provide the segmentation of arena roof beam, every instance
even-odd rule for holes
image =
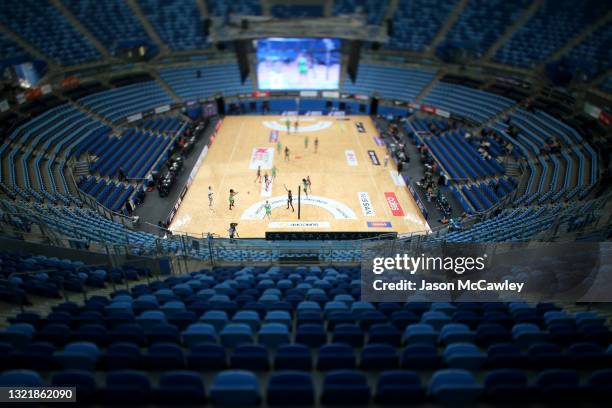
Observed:
[[[44,61],[48,64],[50,69],[58,69],[59,66],[51,57],[44,54],[35,47],[28,42],[10,29],[6,26],[0,22],[0,31],[4,32],[7,36],[28,52],[31,56]]]
[[[482,59],[484,61],[488,61],[506,41],[510,39],[518,29],[526,23],[542,5],[544,2],[544,0],[535,0],[523,13],[505,32],[491,47],[484,55]]]
[[[101,55],[105,58],[109,58],[110,56],[108,49],[87,29],[61,1],[57,0],[50,0],[50,3],[59,10],[62,15],[80,32],[88,39]]]
[[[540,63],[541,66],[545,65],[548,62],[556,60],[560,58],[567,53],[572,50],[575,46],[579,44],[587,38],[591,34],[605,25],[612,23],[612,11],[608,12],[594,23],[589,25],[581,32],[577,35],[571,39],[564,45],[560,48],[554,52]]]
[[[440,28],[438,32],[428,47],[428,53],[433,54],[437,46],[446,36],[448,32],[454,25],[465,8],[469,0],[460,0],[455,6],[449,15],[444,23]]]
[[[384,43],[388,43],[388,36],[384,27],[373,25],[368,25],[364,17],[359,15],[351,15],[326,18],[296,19],[286,20],[263,16],[231,16],[228,24],[221,18],[213,18],[209,39],[213,43],[220,42],[271,37],[326,37]],[[248,21],[248,27],[243,28],[242,20]]]
[[[148,35],[160,48],[160,50],[166,53],[170,52],[168,45],[163,42],[151,24],[142,11],[140,7],[135,0],[127,0],[126,2],[141,23],[145,31]]]

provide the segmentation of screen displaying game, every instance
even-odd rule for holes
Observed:
[[[341,55],[340,50],[340,40],[327,38],[268,38],[255,41],[257,53],[257,65],[258,85],[260,90],[328,90],[339,89]]]

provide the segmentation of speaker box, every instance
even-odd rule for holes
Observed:
[[[356,40],[349,42],[348,51],[348,56],[347,73],[352,83],[356,82],[362,45],[362,41]]]
[[[370,115],[377,115],[378,113],[378,106],[379,102],[378,98],[373,98],[371,99],[370,110]]]
[[[223,97],[218,97],[220,98],[216,98],[217,108],[218,115],[223,116],[225,116],[225,102]]]

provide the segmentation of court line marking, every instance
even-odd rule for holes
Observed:
[[[312,205],[324,209],[329,213],[337,220],[359,220],[354,210],[341,201],[322,196],[311,195],[306,198],[301,199],[302,205]],[[264,208],[266,201],[269,203],[272,209],[281,208],[286,205],[286,196],[282,195],[261,200],[251,205],[241,213],[240,219],[245,220],[249,220],[264,219],[265,215]]]
[[[224,167],[226,171],[223,172],[223,175],[219,183],[219,192],[223,191],[222,187],[223,187],[226,177],[228,173],[227,168],[231,167],[233,158],[238,142],[241,138],[242,131],[245,121],[246,120],[240,120],[240,125],[237,133],[235,136],[234,144],[231,151],[230,156],[227,161]]]
[[[377,192],[378,200],[381,200],[384,195],[379,188],[378,185],[374,179],[371,168],[369,163],[370,159],[368,155],[365,152],[358,134],[356,135],[357,129],[353,120],[354,119],[350,119],[351,127],[352,128],[351,132],[353,136],[357,139],[357,144],[358,144],[362,154],[367,159],[365,162],[370,180]],[[388,205],[382,205],[389,220],[393,219],[392,215],[390,214],[390,210]],[[372,120],[370,117],[370,123]],[[382,204],[387,204],[386,202]]]

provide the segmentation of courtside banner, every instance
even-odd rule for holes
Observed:
[[[384,146],[384,143],[382,139],[376,136],[373,136],[373,139],[377,146]]]
[[[392,228],[392,223],[387,221],[367,221],[367,224],[368,228]]]
[[[381,164],[380,163],[376,153],[374,150],[368,150],[368,157],[369,155],[371,162],[372,160],[372,164],[377,166]]]
[[[366,192],[358,192],[358,197],[362,212],[364,216],[375,216],[375,212],[371,202],[369,194]]]
[[[359,133],[366,133],[365,127],[364,126],[362,122],[356,122],[355,124],[357,129]]]
[[[358,164],[358,162],[354,151],[352,150],[345,150],[345,154],[348,166],[357,166]]]
[[[546,302],[571,303],[612,302],[612,242],[571,242],[555,243],[547,242],[459,243],[447,242],[443,245],[432,245],[426,241],[405,247],[389,241],[364,242],[362,248],[364,255],[361,272],[361,300],[369,302],[517,302],[533,304]]]
[[[401,187],[406,186],[405,180],[404,179],[397,171],[391,170],[390,169],[389,173],[393,181],[396,186]]]
[[[404,212],[394,192],[385,192],[384,194],[391,211],[394,216],[404,216]]]
[[[249,169],[253,170],[257,170],[258,166],[262,169],[271,169],[273,164],[274,148],[270,147],[257,147],[253,148],[250,162]]]

